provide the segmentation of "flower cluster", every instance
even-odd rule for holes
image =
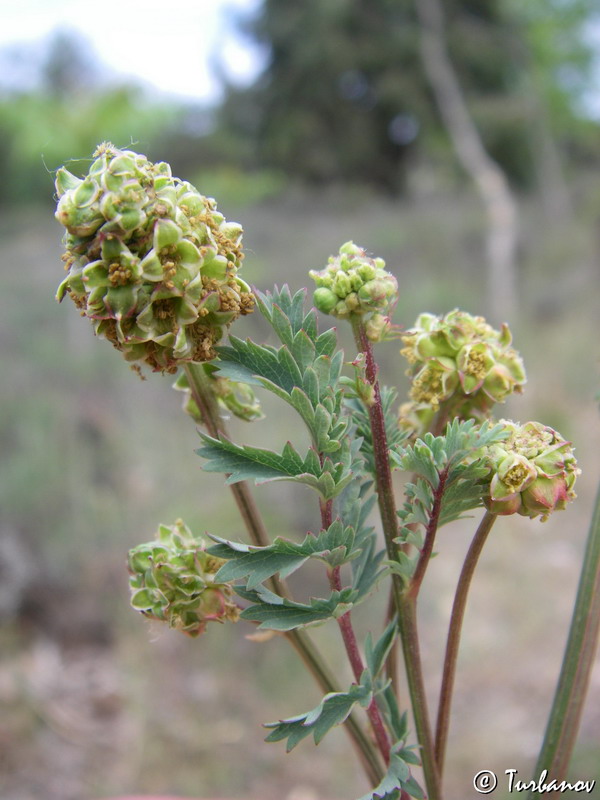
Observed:
[[[97,334],[109,340],[130,361],[143,361],[156,371],[175,372],[180,363],[189,361],[202,362],[215,358],[214,344],[222,337],[224,325],[253,310],[254,298],[249,288],[237,274],[242,258],[242,226],[227,222],[212,200],[201,195],[191,184],[173,177],[168,163],[151,163],[145,156],[107,144],[100,145],[86,177],[81,180],[63,168],[57,171],[56,186],[59,199],[55,218],[66,228],[64,261],[67,274],[56,293],[59,301],[68,293],[84,315],[91,319]]]
[[[494,404],[502,402],[513,392],[521,392],[526,379],[523,363],[518,353],[510,346],[512,339],[508,326],[503,325],[501,331],[495,330],[482,318],[457,309],[441,317],[426,313],[419,316],[414,327],[403,334],[402,339],[405,346],[401,351],[410,364],[408,375],[412,378],[411,401],[402,407],[400,413],[402,426],[419,430],[428,426],[441,404],[446,404],[449,417],[485,419]]]
[[[312,270],[308,273],[315,281],[314,304],[322,312],[340,318],[349,318],[354,315],[362,318],[368,337],[374,341],[379,341],[384,337],[390,326],[389,315],[397,298],[398,286],[395,277],[385,270],[385,262],[380,258],[371,258],[366,255],[365,251],[352,242],[348,242],[341,246],[338,256],[331,256],[326,267],[320,271]]]
[[[532,518],[540,516],[544,521],[553,510],[563,510],[568,502],[576,497],[573,488],[577,476],[580,472],[570,442],[564,440],[558,432],[537,422],[528,422],[523,425],[508,421],[501,420],[509,434],[508,438],[485,449],[483,459],[489,470],[489,493],[485,499],[486,508],[493,513],[503,515],[518,513]]]
[[[201,542],[193,538],[190,531],[179,519],[173,526],[160,525],[156,541],[137,546],[129,552],[128,562],[132,595],[131,602],[133,608],[152,618],[167,622],[169,626],[194,637],[205,631],[207,621],[238,621],[239,609],[231,600],[233,590],[229,584],[215,582],[215,574],[223,564],[223,560],[209,555]]]

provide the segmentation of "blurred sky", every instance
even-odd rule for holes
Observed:
[[[229,78],[237,82],[250,82],[262,64],[260,52],[236,32],[233,23],[236,15],[250,13],[260,5],[260,0],[73,0],[0,0],[0,48],[38,43],[43,52],[42,41],[51,33],[62,29],[79,32],[89,41],[95,55],[116,78],[126,75],[139,77],[150,87],[191,99],[211,101],[219,97],[219,87],[214,68],[218,62]],[[27,82],[27,74],[12,77],[3,75],[2,83],[14,86],[15,81]]]

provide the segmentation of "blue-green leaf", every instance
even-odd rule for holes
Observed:
[[[227,563],[220,568],[215,579],[219,582],[226,582],[248,577],[246,588],[253,589],[276,573],[280,574],[283,579],[304,564],[308,558],[316,558],[324,561],[331,567],[339,566],[358,556],[360,552],[353,549],[354,539],[354,532],[352,528],[343,526],[341,520],[335,520],[327,530],[323,530],[316,536],[309,534],[299,543],[278,537],[269,546],[261,547],[229,541],[216,536],[210,536],[217,544],[209,549],[210,554],[222,558],[227,559]]]
[[[397,635],[397,622],[395,616],[390,622],[375,645],[373,647],[372,638],[370,632],[367,635],[365,645],[365,654],[366,662],[373,680],[375,680],[383,667],[384,663]]]
[[[346,588],[339,592],[334,592],[327,598],[311,598],[308,604],[297,603],[286,598],[281,598],[259,586],[256,591],[244,590],[236,586],[236,592],[242,597],[255,603],[244,610],[241,614],[242,618],[261,623],[258,628],[285,631],[339,617],[351,609],[357,594],[352,589]]]
[[[406,751],[400,743],[393,747],[387,772],[379,785],[358,800],[397,800],[399,791],[403,790],[417,800],[424,800],[425,795],[418,784],[411,775],[409,766],[406,757]]]
[[[287,739],[287,752],[291,750],[305,737],[312,734],[317,745],[331,728],[340,724],[347,718],[354,704],[358,702],[365,708],[370,702],[372,697],[370,687],[360,684],[351,686],[348,692],[339,692],[327,694],[316,708],[307,713],[276,722],[265,724],[265,727],[273,729],[266,739],[267,743]]]

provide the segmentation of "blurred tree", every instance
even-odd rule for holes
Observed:
[[[314,182],[341,180],[371,183],[393,193],[401,186],[404,169],[417,144],[430,143],[439,136],[440,123],[420,61],[417,24],[412,0],[293,0],[287,3],[265,0],[261,14],[246,26],[250,35],[269,48],[267,67],[256,85],[245,91],[230,88],[223,111],[224,120],[238,129],[254,145],[256,157],[267,165],[285,168],[288,172]],[[527,145],[521,126],[527,110],[513,100],[518,67],[507,55],[514,51],[515,32],[511,20],[505,17],[501,0],[447,0],[449,45],[464,90],[475,103],[478,98],[513,99],[508,108],[511,120],[512,147],[506,149],[502,127],[493,125],[488,132],[489,146],[515,178],[524,179],[526,159],[519,154]]]
[[[599,124],[590,119],[586,101],[594,79],[594,55],[589,36],[593,25],[600,25],[600,7],[596,0],[528,0],[527,4],[515,0],[507,0],[510,11],[522,32],[521,59],[524,67],[521,79],[521,89],[529,104],[532,136],[537,144],[533,149],[537,180],[546,212],[556,221],[571,213],[567,186],[563,176],[562,150],[575,157],[580,153],[587,162],[592,154],[587,142],[597,138]]]
[[[502,319],[514,313],[516,301],[516,250],[518,235],[518,217],[517,206],[504,172],[488,153],[467,106],[457,74],[449,55],[445,32],[443,5],[441,0],[415,0],[420,26],[420,41],[423,65],[431,86],[436,102],[460,163],[475,185],[486,211],[487,227],[486,255],[488,303]]]
[[[445,140],[444,125],[432,97],[419,52],[419,33],[414,0],[289,0],[285,3],[265,0],[257,16],[241,24],[246,33],[267,49],[267,64],[257,83],[248,89],[228,87],[221,117],[223,125],[238,131],[247,162],[285,169],[287,173],[316,184],[337,180],[370,183],[386,191],[397,192],[413,155],[418,152],[434,153]],[[486,150],[517,186],[531,185],[535,178],[535,155],[538,144],[531,131],[531,94],[522,90],[526,76],[530,75],[532,60],[543,71],[553,49],[543,44],[544,15],[557,13],[571,44],[546,76],[548,99],[557,91],[563,102],[572,102],[564,72],[575,62],[585,71],[585,45],[581,43],[580,29],[596,0],[532,0],[537,12],[516,0],[443,0],[446,45],[453,67]],[[569,9],[576,4],[582,7],[576,15]]]

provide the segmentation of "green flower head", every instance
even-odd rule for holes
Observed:
[[[341,247],[338,255],[330,257],[327,265],[322,271],[312,270],[308,273],[316,284],[313,300],[317,309],[324,313],[340,318],[347,319],[353,316],[360,316],[365,324],[367,335],[374,341],[381,341],[390,327],[389,316],[397,299],[398,289],[396,278],[385,270],[385,262],[380,258],[369,258],[365,251],[352,242],[347,242]]]
[[[204,632],[208,622],[238,621],[239,609],[231,600],[233,590],[229,584],[215,582],[215,575],[225,561],[207,554],[203,543],[195,539],[182,521],[178,519],[173,526],[160,525],[156,541],[137,546],[130,551],[128,559],[132,607],[151,618],[167,622],[169,626],[194,637]]]
[[[424,416],[419,412],[437,411],[443,402],[454,417],[485,419],[494,403],[503,402],[511,392],[521,392],[526,379],[523,363],[518,353],[510,346],[512,339],[508,326],[503,325],[501,331],[494,330],[484,319],[456,309],[442,317],[423,313],[412,328],[401,336],[405,346],[401,351],[410,364],[408,375],[412,378],[410,414],[414,416]]]
[[[571,445],[556,431],[537,422],[528,422],[522,425],[503,420],[504,425],[509,434],[506,440],[485,448],[483,458],[489,469],[489,491],[484,501],[489,511],[502,515],[517,513],[533,518],[540,516],[543,522],[554,510],[563,510],[568,502],[576,497],[573,487],[577,476],[580,472]]]
[[[237,274],[242,262],[242,228],[236,223],[228,223],[217,210],[214,199],[203,197],[191,184],[173,177],[168,163],[151,163],[145,156],[104,143],[97,150],[87,175],[81,180],[63,168],[57,171],[56,186],[59,199],[55,217],[67,229],[64,238],[66,275],[56,294],[60,301],[67,294],[91,321],[97,334],[109,340],[130,361],[142,361],[156,371],[175,372],[179,364],[190,361],[203,362],[215,357],[214,347],[231,321],[253,310],[254,298],[249,288]]]

